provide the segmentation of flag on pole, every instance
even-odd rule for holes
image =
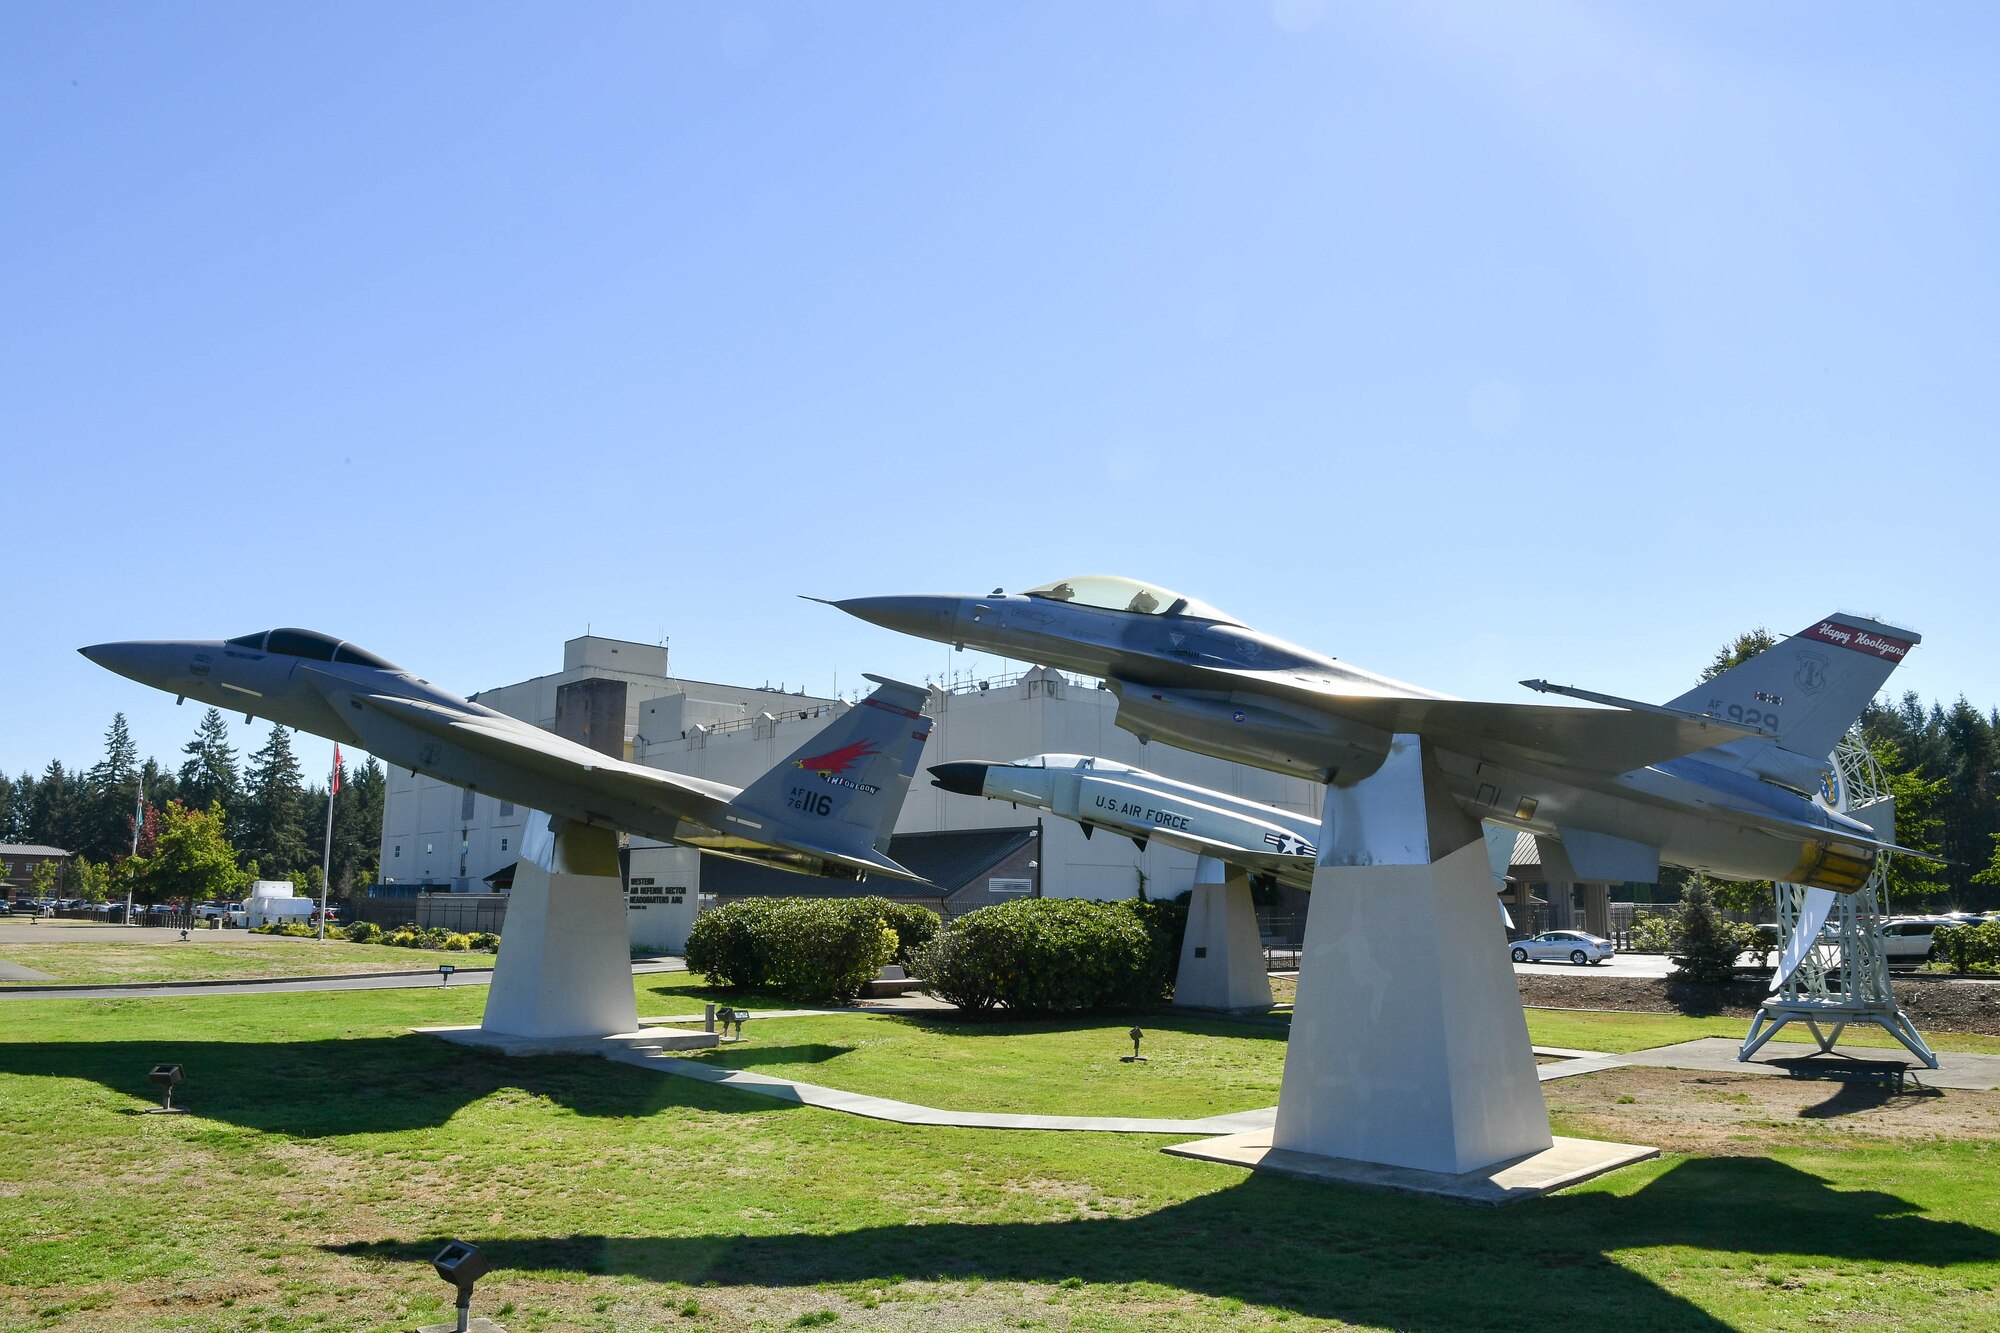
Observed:
[[[331,794],[337,795],[340,788],[341,766],[341,755],[338,743],[336,743],[333,753],[333,766],[331,778]]]

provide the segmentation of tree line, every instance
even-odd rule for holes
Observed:
[[[72,772],[55,759],[38,775],[0,776],[0,841],[56,846],[73,853],[63,893],[79,897],[122,896],[129,886],[141,900],[186,896],[195,884],[220,885],[224,878],[292,879],[303,887],[318,888],[329,788],[306,782],[294,753],[289,729],[275,725],[264,745],[240,765],[223,714],[213,707],[204,712],[177,770],[149,758],[141,764],[124,713],[117,713],[106,732],[104,758],[86,770]],[[371,756],[360,766],[342,765],[333,813],[330,893],[343,898],[377,877],[386,775]]]

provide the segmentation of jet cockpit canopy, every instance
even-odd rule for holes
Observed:
[[[1121,576],[1085,575],[1062,580],[1026,590],[1024,595],[1089,607],[1153,615],[1170,615],[1235,624],[1241,623],[1213,607],[1170,590]]]
[[[296,628],[281,628],[235,637],[226,641],[231,645],[276,654],[327,662],[360,665],[394,671],[403,670],[382,658],[355,645],[315,631]]]
[[[1115,773],[1137,772],[1132,766],[1102,757],[1060,753],[1048,753],[1028,757],[1015,761],[1012,766],[1018,768],[1081,769]]]

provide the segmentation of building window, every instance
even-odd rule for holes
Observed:
[[[470,790],[465,790],[462,795],[462,801],[461,818],[462,822],[470,822],[474,816],[474,810],[475,794]]]
[[[393,857],[396,859],[400,859],[401,849],[399,844],[394,846]]]
[[[499,802],[498,811],[498,817],[503,818],[513,817],[515,811],[514,802],[503,800]]]
[[[503,837],[500,841],[500,851],[503,853],[507,852],[509,844],[508,839]]]

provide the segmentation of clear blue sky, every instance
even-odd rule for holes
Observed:
[[[144,753],[175,763],[197,716],[78,658],[75,646],[120,637],[212,637],[295,623],[346,636],[464,692],[555,669],[566,636],[668,637],[681,674],[826,689],[868,670],[922,678],[947,656],[792,596],[1018,588],[1073,572],[1129,572],[1202,597],[1265,629],[1380,671],[1466,696],[1532,700],[1514,681],[1536,675],[1635,697],[1669,698],[1738,630],[1793,631],[1840,607],[1911,625],[1926,637],[1891,686],[2000,704],[1992,438],[2000,404],[2000,85],[1992,76],[2000,11],[1988,5],[1288,4],[6,5],[0,24],[0,408],[11,642],[0,671],[0,768],[93,762],[112,713],[126,711]]]

